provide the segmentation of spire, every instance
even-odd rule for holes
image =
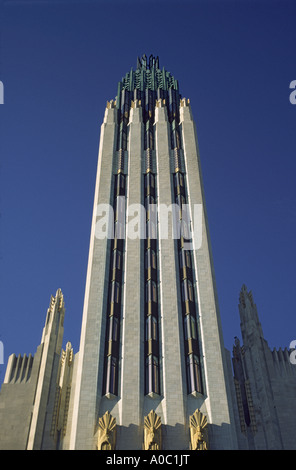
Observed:
[[[64,308],[64,298],[61,289],[57,289],[55,297],[51,295],[49,306],[47,311],[46,320],[41,339],[42,348],[40,350],[40,361],[33,408],[32,412],[27,445],[27,450],[42,449],[42,440],[44,436],[44,427],[46,423],[47,407],[50,392],[52,384],[50,378],[57,379],[53,371],[58,369],[54,369],[57,359],[61,354],[64,327],[63,326],[65,309]]]
[[[158,69],[159,69],[159,56],[155,57],[151,54],[149,57],[149,61],[147,61],[147,57],[145,53],[140,59],[138,56],[137,61],[137,69],[142,69],[142,68],[146,70],[147,68],[151,69],[154,67]]]
[[[241,289],[239,299],[240,303],[244,306],[246,306],[246,302],[249,301],[253,307],[254,305],[253,296],[251,291],[248,292],[247,288],[245,284],[243,284]]]
[[[63,330],[62,326],[64,318],[65,310],[64,296],[60,288],[56,292],[55,297],[51,294],[49,306],[47,313],[46,320],[42,335],[41,343],[45,342],[45,337],[53,331],[57,334],[60,329]],[[57,331],[52,325],[57,325],[59,329]]]
[[[240,292],[239,299],[239,308],[241,323],[241,329],[245,345],[247,342],[247,338],[250,339],[253,335],[263,338],[263,333],[260,321],[259,320],[256,304],[254,302],[253,296],[251,291],[248,291],[246,286],[247,285],[243,284]]]

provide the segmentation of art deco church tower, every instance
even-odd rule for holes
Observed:
[[[236,448],[235,433],[230,423],[232,410],[229,398],[227,365],[221,330],[195,126],[192,116],[189,100],[181,97],[177,80],[166,70],[160,68],[158,58],[142,56],[138,61],[136,70],[131,69],[119,83],[116,100],[108,102],[101,132],[83,316],[80,347],[71,391],[72,409],[69,449],[100,449],[104,433],[109,436],[105,444],[116,449],[140,449],[144,448],[187,449],[194,445],[190,439],[190,432],[194,434],[194,422],[203,419],[207,421],[208,445],[212,448]],[[173,222],[181,218],[179,236],[172,236]],[[140,205],[146,209],[137,213],[134,208]],[[182,213],[182,206],[187,207],[186,218]],[[178,204],[180,211],[169,211]]]
[[[64,308],[64,298],[60,290],[51,298],[41,342],[34,356],[10,356],[0,396],[0,449],[105,449],[128,450],[155,449],[169,450],[198,449],[236,449],[237,445],[234,410],[235,396],[230,358],[224,347],[216,291],[196,132],[189,101],[180,95],[178,83],[170,73],[160,68],[158,58],[142,56],[138,61],[136,70],[132,70],[119,82],[116,100],[107,103],[101,131],[83,315],[79,350],[75,355],[69,342],[62,352]]]

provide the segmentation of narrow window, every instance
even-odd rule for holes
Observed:
[[[117,360],[116,358],[112,356],[108,356],[107,360],[107,364],[106,385],[106,393],[110,393],[114,395],[118,394],[117,393]]]
[[[158,337],[157,324],[157,320],[153,315],[152,317],[152,339],[156,341],[157,341]]]
[[[146,371],[145,375],[146,383],[146,394],[153,392],[158,394],[160,393],[159,382],[159,362],[157,357],[155,356],[149,355],[146,359]]]
[[[193,315],[189,314],[186,314],[184,318],[184,330],[185,340],[192,339],[197,339],[196,326],[196,321]]]
[[[124,191],[125,187],[125,179],[124,175],[120,173],[119,176],[120,181],[120,185],[121,189],[123,189]]]
[[[146,250],[145,257],[145,267],[146,269],[153,268],[151,269],[156,269],[156,254],[154,250],[149,248]]]
[[[115,317],[111,316],[109,318],[108,332],[109,330],[108,341],[111,341],[112,339],[113,323],[113,318]]]
[[[179,177],[179,183],[181,187],[184,187],[184,178],[182,173],[178,173]]]
[[[146,317],[146,339],[147,341],[151,339],[152,335],[151,326],[151,315],[150,315]]]
[[[116,268],[120,270],[121,269],[122,259],[122,253],[120,251],[116,250]]]
[[[145,335],[146,341],[152,340],[157,341],[158,339],[158,325],[156,317],[155,317],[152,315],[148,315],[146,318],[146,337]]]
[[[146,359],[145,375],[146,387],[146,394],[150,393],[152,390],[152,376],[151,365],[152,361],[151,356],[150,354]]]
[[[159,394],[159,367],[158,358],[155,356],[153,356],[153,392]]]
[[[194,373],[196,386],[196,391],[198,392],[202,392],[201,384],[200,371],[199,359],[198,358],[196,355],[194,355],[193,360]]]
[[[120,287],[119,283],[116,281],[112,281],[111,284],[111,297],[110,301],[115,303],[119,303]]]
[[[191,268],[191,263],[190,252],[187,250],[184,251],[186,263],[186,267]]]
[[[187,357],[187,375],[188,389],[188,393],[193,393],[191,392],[195,391],[194,371],[193,364],[193,356],[192,354]]]
[[[188,300],[188,292],[187,279],[184,279],[182,282],[182,298],[183,302],[189,301]]]
[[[190,317],[191,321],[191,336],[193,339],[197,339],[196,328],[196,321],[194,317],[194,316],[191,315]]]
[[[150,184],[151,188],[153,188],[154,190],[155,186],[155,178],[154,174],[150,173],[149,174]]]
[[[156,284],[153,280],[152,283],[152,300],[153,302],[157,302],[157,293]]]
[[[184,178],[182,173],[178,172],[173,176],[175,176],[174,180],[175,184],[176,195],[179,191],[178,190],[178,187],[183,188],[184,186]]]
[[[121,268],[121,263],[122,253],[118,250],[116,248],[113,252],[112,267],[113,270],[116,269],[120,270]]]
[[[184,267],[191,268],[191,263],[190,252],[187,250],[180,250],[179,254],[179,258],[180,264],[181,269],[186,268]]]
[[[190,280],[187,281],[188,287],[188,295],[189,301],[193,302],[194,300],[193,292],[193,288],[192,284]]]
[[[156,283],[153,281],[149,280],[146,285],[146,298],[148,302],[154,301],[152,302],[157,302],[157,290]]]
[[[184,332],[185,340],[187,341],[190,337],[190,324],[189,315],[185,315],[184,320]]]
[[[115,175],[115,197],[119,196],[121,195],[122,197],[125,193],[125,178],[123,174],[119,173],[120,174]]]
[[[151,250],[151,267],[154,269],[156,269],[156,254],[154,250]]]
[[[155,217],[155,201],[154,196],[150,195],[145,198],[146,221],[147,220],[152,220],[153,216]]]
[[[199,360],[197,356],[192,354],[190,354],[187,358],[187,377],[188,389],[188,393],[199,392],[201,392],[201,382],[200,375]]]
[[[146,301],[149,302],[151,301],[150,287],[150,282],[149,280],[146,284],[145,288],[146,292]]]
[[[145,183],[146,195],[150,194],[152,192],[149,190],[148,192],[148,189],[153,189],[155,188],[155,179],[154,175],[150,172],[145,175]]]
[[[113,316],[113,317],[112,340],[114,341],[118,341],[119,324],[118,318],[115,316]]]

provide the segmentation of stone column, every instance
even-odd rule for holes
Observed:
[[[182,138],[187,184],[188,199],[192,220],[193,231],[202,230],[201,245],[194,247],[194,264],[196,280],[195,289],[199,307],[199,318],[201,338],[201,353],[203,357],[205,404],[206,408],[202,407],[202,411],[207,414],[208,422],[213,424],[209,431],[212,436],[213,446],[220,449],[235,448],[234,431],[230,425],[230,405],[229,401],[230,393],[228,389],[225,349],[222,334],[222,330],[216,290],[216,285],[209,234],[203,187],[195,126],[192,116],[189,100],[182,99],[180,109],[180,127]],[[201,227],[197,226],[198,220],[194,220],[194,205],[202,205]]]
[[[189,444],[185,434],[184,393],[186,394],[186,383],[184,363],[184,352],[182,318],[181,312],[179,282],[177,278],[178,274],[176,259],[177,254],[175,245],[176,241],[172,237],[172,216],[164,217],[165,209],[161,217],[160,206],[169,208],[173,202],[172,197],[170,159],[170,131],[167,116],[167,110],[162,101],[158,101],[155,111],[155,141],[156,153],[158,200],[159,257],[160,289],[160,303],[162,340],[162,351],[163,357],[162,366],[163,388],[162,393],[164,397],[162,403],[164,415],[162,421],[164,425],[163,436],[163,449],[183,449]],[[168,238],[163,238],[167,230]]]
[[[122,337],[122,359],[120,395],[121,400],[119,404],[121,429],[118,438],[118,448],[131,449],[141,449],[142,439],[140,428],[142,417],[141,411],[144,391],[144,356],[143,352],[144,342],[144,286],[143,251],[142,231],[145,227],[145,214],[140,212],[142,207],[142,174],[141,170],[143,149],[143,134],[142,111],[139,102],[135,101],[131,106],[128,139],[128,176],[126,233],[125,270],[125,279],[123,300]]]
[[[105,112],[104,122],[101,127],[101,132],[96,184],[89,253],[81,335],[77,372],[72,392],[75,393],[70,444],[70,449],[94,449],[96,445],[94,435],[95,426],[102,389],[102,385],[104,361],[104,350],[106,319],[106,313],[110,258],[110,240],[105,237],[100,239],[96,236],[97,208],[98,204],[111,204],[112,194],[112,170],[113,160],[116,150],[117,124],[117,110],[113,105],[109,105]]]

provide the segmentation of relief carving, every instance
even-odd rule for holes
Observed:
[[[151,410],[149,414],[144,418],[144,450],[161,450],[161,418],[156,414],[154,410]]]
[[[190,417],[190,450],[208,450],[208,435],[207,420],[206,416],[202,414],[198,408]]]
[[[98,450],[115,450],[116,438],[116,419],[107,411],[99,420],[98,427],[99,425],[98,446]]]

